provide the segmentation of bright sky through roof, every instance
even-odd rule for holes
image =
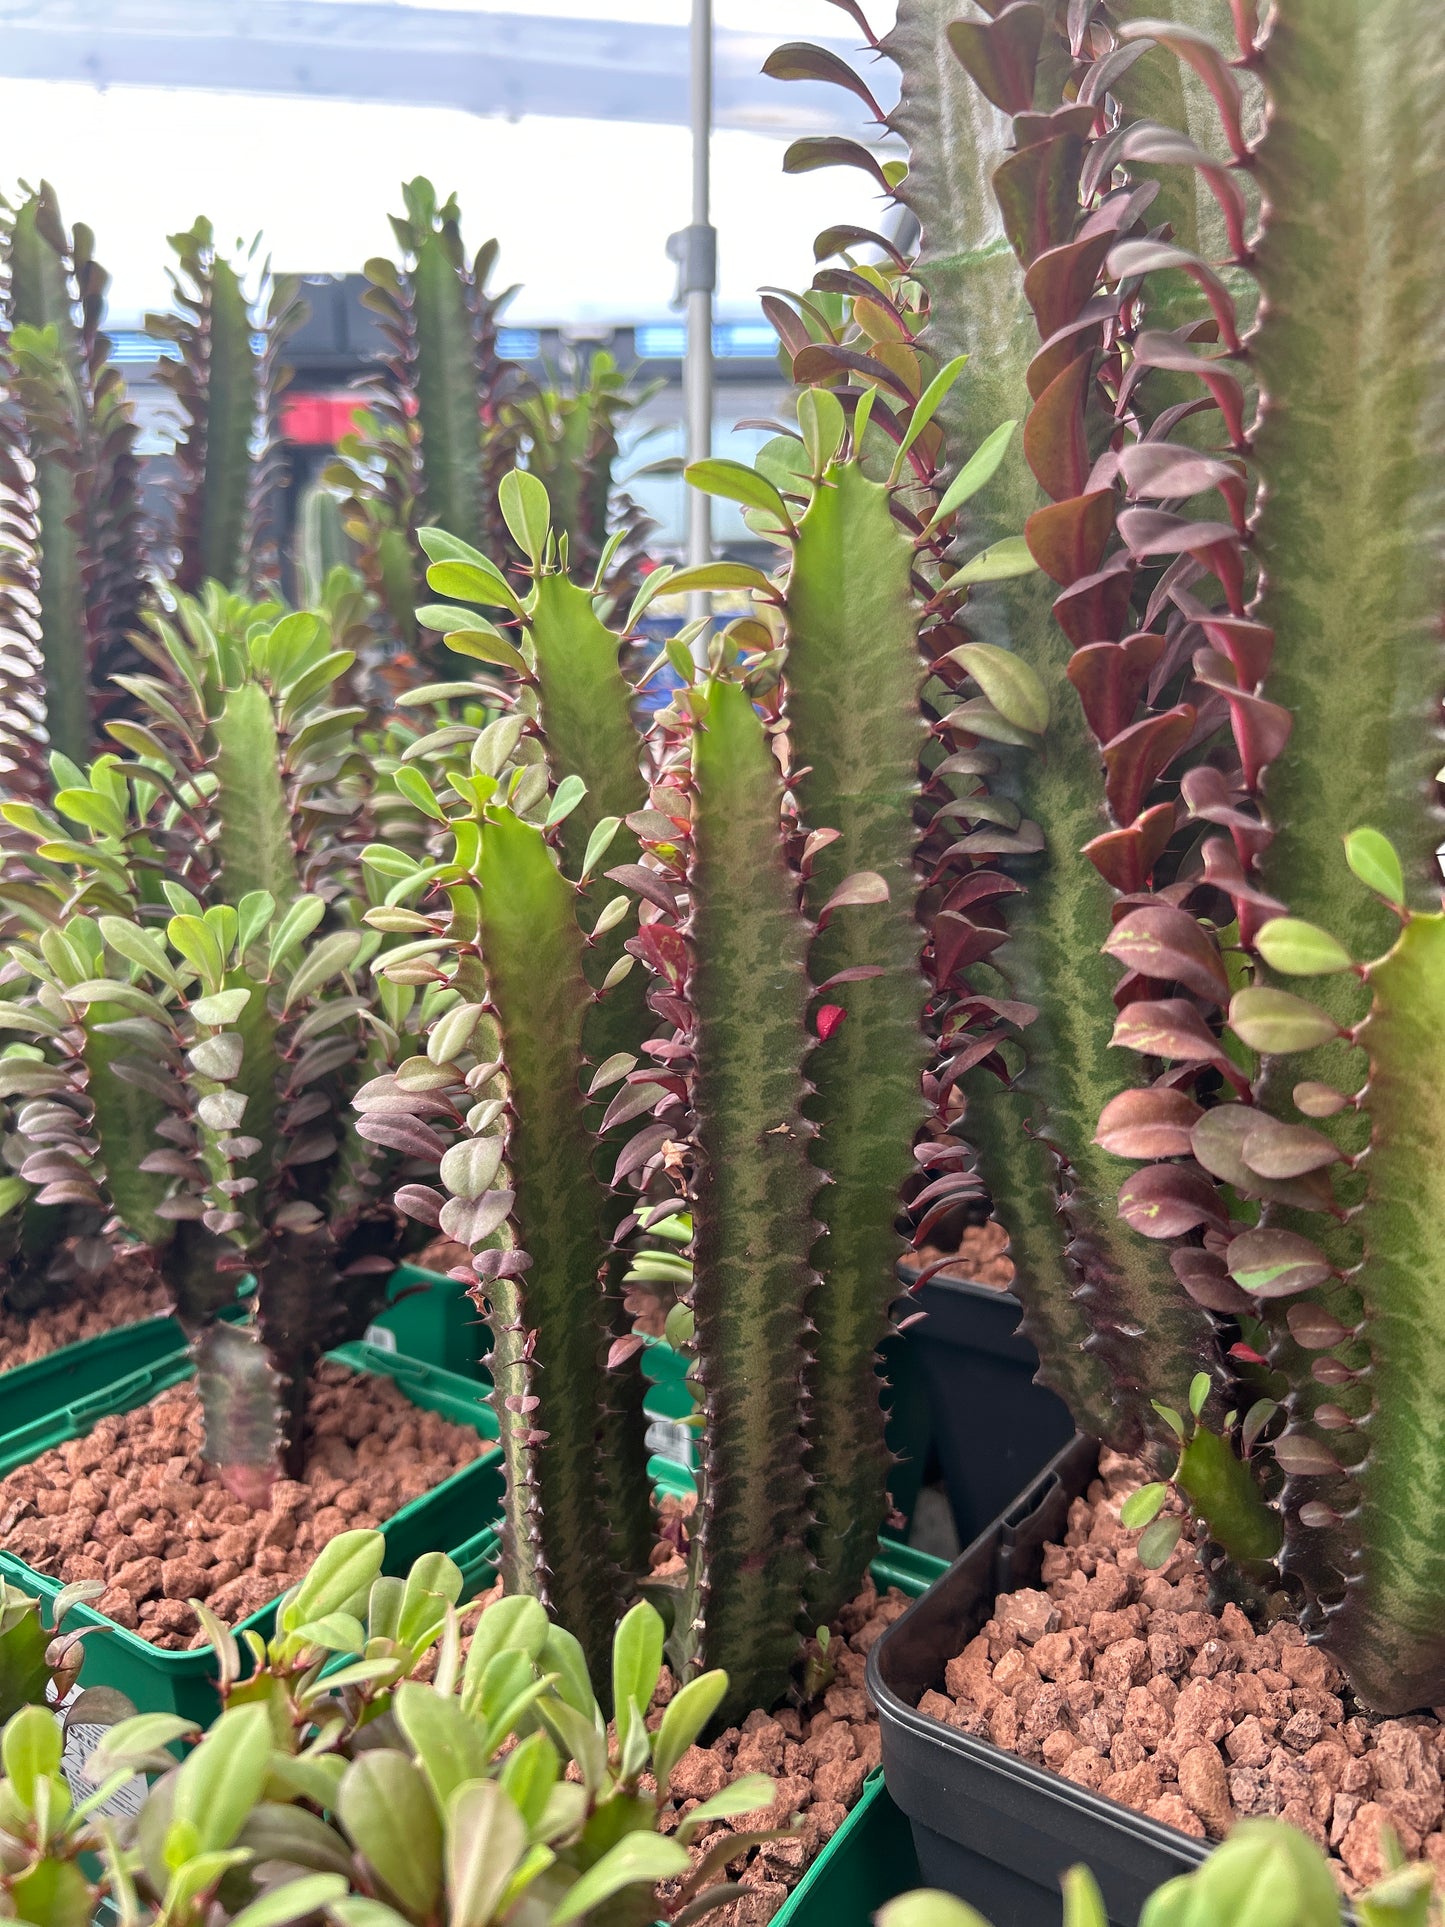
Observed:
[[[385,215],[399,207],[398,181],[419,172],[459,195],[471,246],[494,233],[501,243],[500,281],[523,284],[511,315],[516,321],[627,320],[664,315],[675,280],[664,239],[689,219],[689,138],[686,128],[584,120],[478,118],[458,111],[123,87],[102,92],[78,84],[0,81],[0,192],[20,178],[53,181],[67,220],[84,220],[96,231],[98,256],[113,273],[112,319],[125,324],[167,299],[165,235],[207,212],[225,242],[262,230],[277,267],[314,272],[357,270],[367,256],[393,248]],[[849,170],[783,177],[781,139],[725,130],[714,139],[714,222],[720,231],[720,312],[751,312],[762,284],[802,285],[811,275],[813,234],[839,220],[875,224],[881,209],[865,177]],[[849,35],[850,23],[828,0],[716,0],[716,25],[784,39]],[[531,0],[533,13],[683,25],[688,0]],[[508,11],[463,0],[423,0],[475,11]]]

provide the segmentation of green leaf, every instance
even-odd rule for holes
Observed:
[[[268,890],[255,890],[243,895],[238,906],[238,925],[236,941],[236,955],[243,957],[269,925],[276,909],[276,901]]]
[[[642,1831],[626,1834],[580,1877],[548,1918],[549,1927],[566,1927],[566,1923],[581,1920],[591,1911],[628,1887],[639,1885],[653,1886],[686,1873],[691,1863],[688,1853],[676,1840],[650,1832]]]
[[[718,458],[688,464],[684,471],[684,481],[702,492],[724,498],[761,511],[775,519],[782,528],[792,530],[793,522],[784,498],[774,484],[757,470],[735,461]],[[682,578],[695,575],[697,570],[684,570],[670,585],[669,593],[680,593],[678,585]]]
[[[218,1028],[234,1024],[250,1004],[253,994],[249,989],[238,988],[219,992],[209,996],[193,999],[189,1007],[192,1016],[200,1023]]]
[[[433,820],[445,823],[447,818],[430,785],[420,771],[410,766],[403,765],[394,772],[393,780],[399,792],[417,808]]]
[[[444,1811],[457,1789],[467,1782],[486,1778],[490,1762],[483,1727],[467,1717],[458,1701],[414,1680],[400,1683],[393,1698],[396,1716],[416,1760],[427,1779],[438,1807]]]
[[[247,1906],[231,1917],[230,1927],[280,1927],[326,1908],[347,1895],[348,1881],[338,1874],[313,1873],[286,1881]]]
[[[1017,422],[1005,421],[988,436],[950,483],[927,525],[930,531],[947,516],[954,513],[990,479],[1002,462],[1008,450]]]
[[[518,675],[530,674],[525,658],[515,644],[497,630],[487,633],[471,628],[458,631],[449,631],[444,637],[445,646],[454,653],[470,659],[496,664]]]
[[[11,1782],[18,1797],[27,1807],[34,1808],[38,1783],[59,1771],[62,1748],[60,1728],[54,1714],[45,1706],[22,1707],[7,1723],[0,1741],[6,1778]]]
[[[508,529],[536,571],[542,567],[551,523],[551,505],[545,485],[535,474],[514,469],[503,476],[499,488],[499,505]]]
[[[581,802],[586,792],[586,785],[579,776],[572,774],[563,778],[552,798],[544,820],[544,828],[550,829],[567,818]]]
[[[1101,1892],[1090,1870],[1084,1865],[1068,1868],[1063,1876],[1064,1912],[1063,1927],[1110,1927]]]
[[[942,588],[953,589],[975,584],[1010,579],[1033,573],[1038,567],[1022,536],[1005,538],[975,555],[956,572],[945,579]]]
[[[959,355],[946,362],[924,390],[913,410],[894,462],[891,480],[895,482],[902,473],[906,457],[919,436],[930,423],[966,364],[968,356]]]
[[[585,848],[581,873],[582,877],[590,877],[601,859],[613,842],[621,825],[621,818],[608,816],[600,819],[591,831]]]
[[[613,1704],[615,1712],[630,1701],[641,1715],[647,1715],[660,1673],[663,1655],[664,1629],[661,1617],[647,1601],[640,1601],[631,1608],[618,1625],[614,1638],[612,1660]]]
[[[1252,986],[1236,992],[1229,1005],[1228,1020],[1236,1035],[1250,1048],[1270,1055],[1308,1050],[1333,1041],[1339,1036],[1339,1025],[1327,1011],[1289,993],[1266,986]]]
[[[1266,922],[1257,933],[1256,947],[1268,965],[1282,974],[1304,976],[1331,974],[1352,968],[1352,961],[1345,948],[1326,932],[1302,920],[1289,917],[1277,917]]]
[[[443,1882],[441,1818],[423,1775],[412,1761],[393,1751],[374,1749],[360,1753],[348,1767],[340,1785],[336,1807],[346,1833],[384,1887],[409,1914],[429,1917],[439,1898]]]
[[[666,1707],[653,1743],[654,1769],[661,1791],[665,1794],[672,1772],[681,1758],[696,1741],[716,1712],[726,1693],[728,1682],[726,1674],[719,1669],[695,1677],[678,1689]]]
[[[774,594],[774,586],[763,572],[747,564],[728,562],[714,562],[676,571],[668,580],[665,593],[669,596],[703,591],[750,590],[766,595]]]
[[[124,918],[103,916],[96,920],[106,942],[119,956],[139,965],[172,988],[179,988],[180,979],[161,940],[154,932]]]
[[[1346,860],[1353,874],[1370,889],[1392,904],[1401,905],[1405,902],[1405,887],[1402,867],[1398,854],[1388,839],[1378,831],[1368,828],[1357,828],[1345,838]]]
[[[484,1013],[484,1006],[474,1003],[460,1003],[453,1006],[434,1022],[427,1036],[426,1056],[429,1062],[440,1067],[453,1063],[470,1044]]]
[[[526,1823],[506,1791],[493,1781],[460,1786],[450,1800],[446,1814],[446,1884],[449,1907],[449,1927],[489,1927],[499,1903],[529,1844]]]
[[[523,613],[522,605],[514,590],[494,566],[449,560],[432,564],[427,571],[428,585],[440,594],[465,602],[472,602],[491,607],[504,607],[517,616]]]
[[[172,945],[198,972],[208,992],[213,995],[220,990],[225,971],[225,959],[214,934],[203,919],[190,916],[172,917],[167,926],[167,934]]]
[[[1007,650],[986,643],[968,643],[951,652],[951,657],[967,670],[997,712],[1013,725],[1034,735],[1042,735],[1049,726],[1050,704],[1047,688],[1035,670],[1020,657]]]
[[[989,1927],[983,1917],[964,1902],[940,1890],[918,1889],[887,1902],[875,1915],[875,1927]]]
[[[360,932],[338,931],[321,939],[299,962],[287,983],[283,1003],[283,1011],[289,1012],[293,1006],[318,990],[336,976],[350,969],[355,962],[362,940]]]
[[[1182,1534],[1184,1521],[1176,1516],[1164,1516],[1155,1519],[1144,1531],[1138,1543],[1137,1550],[1140,1563],[1147,1568],[1156,1569],[1166,1564],[1174,1551]]]
[[[830,389],[823,387],[805,387],[797,398],[798,421],[812,475],[821,475],[838,454],[847,425],[846,417],[841,403]]]
[[[1207,1371],[1195,1374],[1189,1389],[1188,1402],[1191,1414],[1197,1420],[1202,1412],[1212,1390],[1212,1381]]]
[[[1130,1530],[1148,1525],[1159,1513],[1168,1497],[1170,1487],[1165,1483],[1157,1482],[1144,1485],[1127,1496],[1120,1508],[1120,1523]]]
[[[503,1143],[499,1136],[467,1138],[449,1148],[441,1159],[439,1173],[442,1181],[453,1196],[467,1200],[479,1199],[492,1185],[500,1167]]]
[[[174,1784],[172,1822],[193,1826],[200,1852],[216,1852],[229,1848],[261,1795],[268,1770],[272,1742],[269,1715],[264,1705],[254,1704],[226,1710],[180,1766]]]
[[[777,1791],[776,1784],[770,1776],[758,1773],[749,1773],[741,1776],[717,1793],[689,1810],[684,1819],[682,1830],[686,1837],[693,1837],[713,1821],[772,1807]]]
[[[291,1631],[303,1623],[338,1611],[363,1612],[370,1586],[380,1571],[385,1548],[384,1536],[374,1529],[353,1529],[334,1536],[323,1548],[280,1613],[283,1630]]]
[[[268,973],[274,975],[295,946],[304,941],[318,925],[326,914],[326,902],[318,896],[304,896],[292,903],[273,930],[268,952]]]

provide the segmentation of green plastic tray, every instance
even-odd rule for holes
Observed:
[[[215,1690],[215,1657],[209,1648],[176,1652],[158,1649],[87,1606],[76,1606],[66,1620],[67,1629],[87,1628],[82,1686],[111,1685],[127,1695],[141,1712],[172,1712],[208,1725],[220,1711]],[[387,1542],[383,1570],[403,1576],[423,1552],[464,1548],[478,1585],[485,1582],[486,1542],[495,1542],[490,1526],[479,1531],[476,1521],[495,1519],[502,1488],[500,1453],[493,1449],[398,1511],[382,1528]],[[23,1450],[13,1437],[0,1444],[0,1475],[69,1440],[84,1436],[103,1415],[135,1409],[191,1374],[191,1362],[183,1355],[152,1365],[86,1399],[77,1400],[27,1428]],[[486,1440],[496,1439],[496,1422],[477,1385],[439,1368],[361,1343],[334,1350],[329,1357],[358,1371],[391,1378],[413,1404],[475,1429]],[[61,1581],[36,1573],[17,1557],[0,1551],[0,1575],[50,1602],[61,1589]],[[275,1601],[240,1623],[242,1628],[268,1636],[274,1624]]]
[[[387,1334],[373,1339],[380,1349],[393,1350],[473,1380],[488,1382],[480,1361],[490,1347],[490,1335],[480,1313],[461,1284],[447,1276],[406,1263],[394,1271],[387,1287],[388,1308],[374,1320],[366,1335]]]
[[[186,1336],[175,1317],[162,1315],[134,1322],[60,1348],[40,1358],[0,1373],[0,1451],[7,1449],[11,1437],[44,1422],[58,1409],[87,1399],[135,1373],[177,1357],[186,1351]],[[231,1323],[247,1317],[248,1305],[239,1302],[219,1315]]]

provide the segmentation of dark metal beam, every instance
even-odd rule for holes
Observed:
[[[8,78],[77,81],[99,86],[157,86],[458,108],[481,116],[545,115],[680,125],[688,120],[688,36],[686,27],[432,8],[366,0],[0,0],[0,74]],[[773,82],[758,71],[775,37],[720,30],[715,44],[716,125],[784,135],[835,131],[862,132],[858,102],[833,86]],[[833,40],[830,49],[856,62],[855,48]]]

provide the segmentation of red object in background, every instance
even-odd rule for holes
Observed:
[[[351,432],[364,405],[353,394],[296,394],[283,396],[280,407],[280,431],[283,439],[296,445],[335,447],[343,436]]]

